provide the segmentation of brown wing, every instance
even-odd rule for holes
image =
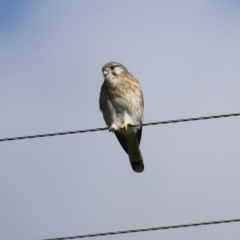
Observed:
[[[116,132],[115,133],[115,134],[118,140],[122,147],[125,151],[128,155],[129,154],[128,151],[127,143],[124,135],[120,133]],[[142,132],[142,126],[138,129],[137,133],[138,141],[139,146],[140,144]]]
[[[115,134],[118,140],[122,147],[125,151],[128,155],[128,149],[126,140],[124,135],[120,133],[115,132]]]
[[[138,140],[140,146],[140,144],[142,133],[142,126],[141,126],[137,133],[138,137]]]

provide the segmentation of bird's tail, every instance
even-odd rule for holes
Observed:
[[[141,152],[139,147],[139,143],[137,138],[136,135],[135,135],[128,139],[128,153],[131,166],[134,171],[139,173],[143,172],[144,168],[144,164]]]

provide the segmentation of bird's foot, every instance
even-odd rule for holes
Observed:
[[[129,126],[132,126],[132,123],[127,122],[125,123],[121,126],[121,129],[125,129],[123,130],[127,131]]]
[[[109,128],[109,132],[116,132],[118,129],[116,125],[114,124],[112,124]]]

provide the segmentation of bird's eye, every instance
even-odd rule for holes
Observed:
[[[109,68],[113,70],[113,69],[116,67],[112,66]]]

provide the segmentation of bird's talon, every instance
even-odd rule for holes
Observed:
[[[114,132],[118,130],[116,126],[113,126],[109,127],[109,132]]]
[[[127,131],[129,126],[133,126],[132,125],[131,123],[125,123],[120,127],[123,129],[126,131]]]

